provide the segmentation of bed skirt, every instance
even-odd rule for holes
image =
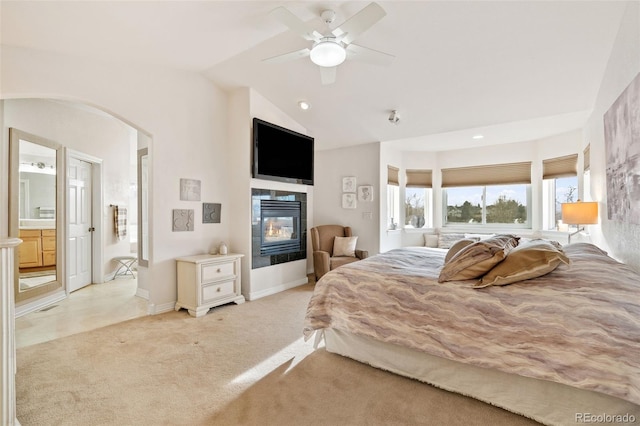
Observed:
[[[575,425],[590,423],[597,419],[599,423],[631,423],[640,422],[640,406],[618,398],[553,382],[520,376],[461,363],[420,352],[415,350],[332,329],[317,330],[317,334],[323,332],[327,351],[351,358],[375,367],[424,382],[445,390],[471,397],[548,425]]]

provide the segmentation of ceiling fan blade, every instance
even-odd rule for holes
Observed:
[[[309,56],[310,52],[310,48],[304,48],[299,50],[283,54],[268,58],[264,59],[263,58],[263,62],[272,63],[280,63],[294,60]]]
[[[307,40],[312,41],[318,41],[323,35],[311,28],[294,14],[284,7],[278,7],[270,12],[271,16],[285,25],[294,32],[300,35]]]
[[[373,1],[367,6],[354,15],[341,25],[333,30],[332,33],[334,36],[339,37],[346,33],[346,34],[342,39],[342,43],[349,44],[354,41],[357,37],[368,29],[385,16],[387,15],[383,8]]]
[[[321,81],[323,85],[326,85],[334,83],[336,79],[336,76],[337,66],[333,66],[335,67],[320,67]]]
[[[386,66],[390,65],[395,57],[394,55],[389,54],[372,49],[353,44],[346,46],[347,58],[375,65],[379,65]]]

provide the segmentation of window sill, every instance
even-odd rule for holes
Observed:
[[[403,231],[407,233],[435,233],[435,229],[433,228],[425,227],[423,228],[403,228]]]

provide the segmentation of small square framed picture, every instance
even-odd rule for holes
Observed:
[[[358,192],[357,190],[358,197],[358,201],[366,202],[370,202],[373,201],[373,186],[369,185],[363,185],[358,187]]]
[[[357,206],[356,194],[354,193],[344,193],[342,196],[342,208],[347,209],[355,209]]]
[[[350,177],[343,177],[342,182],[342,192],[356,192],[356,177],[352,176],[348,176]]]

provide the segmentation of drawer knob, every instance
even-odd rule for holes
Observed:
[[[216,291],[219,292],[221,291],[221,289],[219,286]]]
[[[220,267],[219,269],[218,267],[217,272],[220,273],[221,271]]]

